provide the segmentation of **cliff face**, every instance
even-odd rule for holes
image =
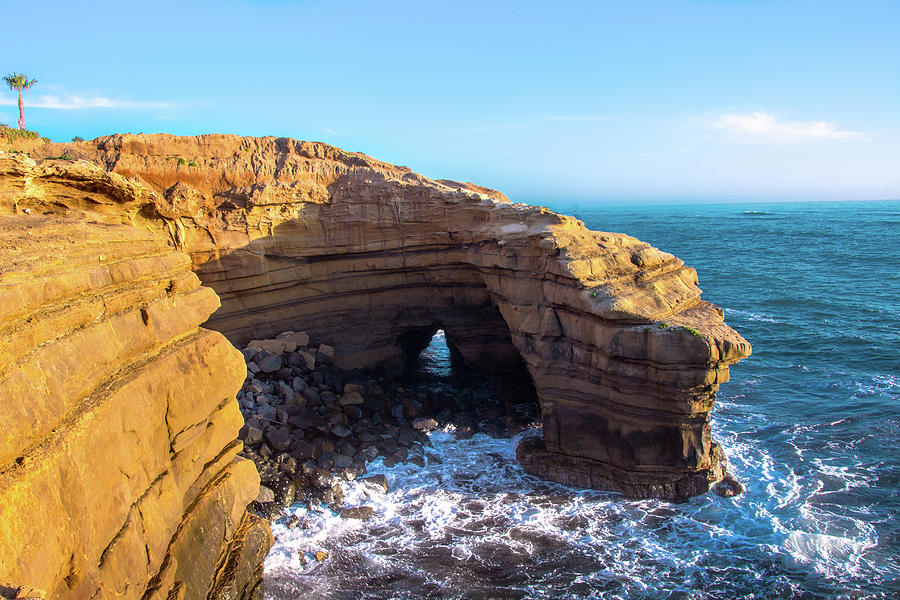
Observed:
[[[77,174],[86,165],[45,163],[30,175],[29,190],[19,208],[85,214],[111,222],[129,222],[162,231],[191,256],[195,272],[221,296],[222,308],[206,323],[237,344],[289,330],[302,330],[335,347],[340,367],[379,366],[396,370],[440,328],[446,331],[448,343],[470,364],[490,373],[531,380],[543,411],[543,438],[521,444],[518,458],[529,471],[564,483],[618,490],[637,497],[681,498],[703,492],[723,476],[722,455],[710,436],[709,418],[718,385],[727,380],[728,366],[751,353],[749,344],[723,322],[721,309],[701,300],[695,272],[676,258],[626,235],[588,231],[581,222],[537,207],[509,204],[501,194],[469,184],[430,180],[412,172],[322,144],[272,138],[143,136],[123,135],[77,144],[60,144],[47,151],[95,160],[114,173],[146,182],[156,193],[133,194],[112,204],[95,199],[103,179]],[[52,193],[59,180],[82,177],[83,193],[66,197]]]
[[[262,561],[272,541],[268,525],[244,510],[258,492],[259,479],[253,464],[236,456],[242,444],[235,439],[242,420],[235,398],[246,371],[242,357],[220,333],[198,328],[220,305],[214,291],[200,284],[188,256],[173,249],[164,235],[142,228],[66,218],[65,210],[23,211],[33,199],[30,177],[38,172],[49,177],[38,185],[48,206],[90,198],[100,212],[113,211],[121,221],[120,205],[144,196],[144,188],[89,165],[36,167],[30,159],[0,154],[0,516],[0,593],[22,584],[45,590],[50,598],[248,598],[261,595]]]

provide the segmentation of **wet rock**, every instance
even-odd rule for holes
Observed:
[[[333,457],[333,464],[335,468],[341,469],[345,469],[351,466],[353,462],[352,458],[344,454],[335,454]]]
[[[260,488],[259,493],[255,501],[261,503],[275,502],[275,492],[270,488],[261,484]]]
[[[392,454],[398,450],[399,446],[396,441],[390,438],[386,438],[381,441],[380,446],[383,451],[387,454]]]
[[[334,444],[330,439],[320,437],[313,440],[314,447],[318,448],[320,454],[323,452],[333,452],[335,448]]]
[[[289,475],[295,475],[298,470],[298,461],[295,457],[287,455],[289,456],[280,462],[279,469],[283,472]]]
[[[724,478],[716,484],[714,485],[713,490],[719,496],[727,498],[742,494],[745,490],[744,486],[729,473],[726,472]]]
[[[430,453],[426,453],[426,457],[429,464],[443,464],[443,462],[438,456],[434,454],[429,452]]]
[[[412,427],[417,430],[424,431],[432,431],[438,427],[438,423],[435,419],[431,418],[417,418],[412,421]]]
[[[334,452],[323,452],[318,458],[316,462],[318,466],[322,469],[332,472],[334,465],[333,458],[334,460]]]
[[[357,474],[356,470],[352,465],[341,470],[336,470],[335,474],[337,478],[348,481],[356,480]]]
[[[389,484],[386,476],[382,474],[374,475],[358,479],[358,481],[366,483],[371,484],[380,488],[385,492],[388,492],[389,488]]]
[[[345,519],[353,519],[366,520],[370,518],[374,515],[374,508],[369,506],[360,506],[358,507],[347,508],[341,511],[340,516]]]
[[[398,440],[400,444],[408,445],[416,439],[416,431],[413,429],[409,429],[405,428],[399,431]]]
[[[356,454],[357,458],[367,461],[371,461],[375,459],[379,454],[377,446],[369,446],[362,449]]]
[[[407,460],[407,462],[424,468],[426,463],[423,456],[415,455],[411,455]]]
[[[474,429],[470,426],[460,426],[456,428],[455,434],[455,439],[460,440],[465,440],[469,439],[473,437],[475,433]]]
[[[280,516],[282,507],[276,502],[265,502],[267,503],[252,502],[250,508],[259,515],[264,518],[270,520],[277,520]]]
[[[329,472],[320,468],[316,468],[312,474],[312,481],[313,485],[319,488],[331,488],[335,482],[335,477]]]
[[[479,427],[480,432],[493,437],[505,437],[505,431],[503,427],[495,423],[482,423]]]
[[[344,499],[343,491],[339,485],[333,485],[332,487],[321,491],[320,496],[323,503],[330,505],[335,512],[339,512]]]
[[[380,441],[381,437],[369,430],[360,433],[358,437],[359,441],[363,443],[370,443]]]
[[[312,444],[304,440],[295,440],[292,455],[295,458],[300,461],[304,461],[316,458],[316,449]]]
[[[295,514],[291,514],[285,522],[285,526],[289,529],[293,529],[300,525],[301,521],[299,517]]]
[[[272,482],[272,488],[275,494],[275,502],[286,507],[291,505],[294,503],[296,490],[294,482],[291,480],[277,480],[276,482]]]

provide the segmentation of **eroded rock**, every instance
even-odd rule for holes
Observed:
[[[79,163],[77,176],[94,190],[134,175],[155,186],[151,191],[135,181],[116,207],[99,211],[82,194],[58,195],[48,203],[46,191],[68,176],[59,166],[27,168],[30,194],[18,205],[37,213],[53,205],[115,223],[127,220],[169,234],[174,244],[188,252],[201,279],[223,297],[223,306],[208,323],[238,345],[302,326],[320,346],[301,355],[311,370],[315,361],[344,368],[369,367],[398,371],[440,327],[457,358],[487,373],[528,383],[542,405],[543,441],[520,449],[522,464],[534,474],[578,485],[598,485],[636,497],[703,492],[724,476],[708,426],[717,388],[728,377],[728,366],[751,353],[749,344],[723,323],[721,310],[701,300],[696,273],[675,257],[626,235],[588,231],[580,221],[540,208],[508,203],[502,194],[468,184],[432,180],[365,156],[320,144],[272,138],[144,136],[124,135],[64,146],[116,171],[102,174]],[[189,178],[166,158],[174,154],[195,157]],[[401,418],[417,418],[419,409],[410,403]],[[170,199],[163,194],[180,183]]]
[[[15,205],[27,199],[51,202],[66,194],[112,207],[147,193],[117,175],[103,175],[93,166],[76,164],[70,169],[96,179],[85,187],[64,179],[48,189],[26,190],[17,173],[34,167],[27,159],[0,154],[0,329],[0,453],[0,580],[27,583],[15,597],[47,597],[56,600],[76,600],[95,597],[197,598],[218,597],[226,586],[234,598],[250,598],[259,586],[263,560],[272,542],[268,524],[245,510],[259,492],[259,478],[252,462],[236,456],[242,445],[236,439],[243,422],[235,396],[245,375],[244,358],[221,334],[198,327],[220,305],[216,295],[192,274],[189,257],[173,249],[159,232],[51,215],[15,216]],[[226,562],[234,568],[218,570]]]

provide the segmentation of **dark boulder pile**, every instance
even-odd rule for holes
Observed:
[[[333,365],[334,350],[329,346],[312,344],[305,333],[286,332],[273,339],[252,341],[242,350],[247,364],[248,376],[237,398],[246,422],[239,435],[244,443],[243,456],[256,462],[263,483],[253,508],[267,518],[278,518],[282,508],[302,501],[312,508],[325,505],[352,518],[366,518],[366,510],[344,511],[340,481],[361,478],[367,474],[367,464],[380,456],[386,468],[401,463],[423,466],[441,462],[430,450],[429,430],[454,424],[457,439],[468,438],[480,431],[496,436],[508,435],[506,414],[497,401],[484,394],[471,395],[404,388],[399,380],[386,380],[383,376],[358,370],[342,371]],[[382,475],[366,478],[387,491],[388,482]]]

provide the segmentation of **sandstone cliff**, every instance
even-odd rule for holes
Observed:
[[[721,310],[701,300],[695,272],[676,258],[626,235],[588,231],[581,222],[537,207],[511,204],[500,194],[469,184],[430,180],[407,170],[322,144],[278,138],[248,138],[214,135],[194,137],[121,135],[75,144],[55,144],[43,153],[89,159],[104,166],[111,174],[99,174],[84,162],[46,161],[28,173],[18,209],[82,215],[112,223],[129,223],[163,232],[191,257],[196,274],[219,294],[223,305],[206,324],[238,344],[290,330],[302,330],[335,347],[340,367],[377,366],[397,370],[439,328],[446,330],[448,343],[470,364],[491,373],[531,380],[543,412],[543,439],[522,444],[518,456],[528,471],[567,483],[620,490],[631,496],[679,498],[703,492],[723,476],[722,454],[710,436],[709,418],[718,385],[727,380],[728,366],[751,353],[749,344],[723,322]],[[103,191],[115,180],[135,189],[116,198]]]
[[[66,217],[62,204],[75,198],[122,218],[121,206],[149,193],[142,187],[87,164],[37,167],[28,158],[0,154],[0,463],[0,594],[23,584],[44,590],[53,599],[120,598],[248,598],[261,596],[262,561],[272,541],[267,524],[245,511],[258,492],[259,479],[253,464],[236,456],[241,447],[235,436],[243,423],[235,398],[245,372],[243,358],[220,333],[198,328],[220,305],[214,291],[200,284],[188,256],[173,249],[164,235],[142,228]],[[39,172],[48,178],[39,185],[48,209],[24,211],[33,199],[30,178]]]

